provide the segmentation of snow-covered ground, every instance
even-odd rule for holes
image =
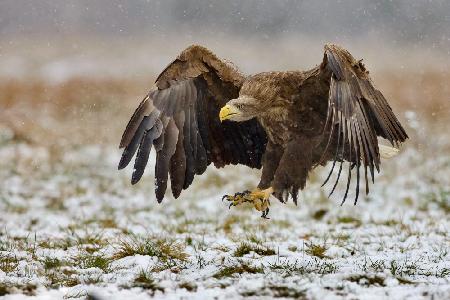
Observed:
[[[434,156],[429,147],[418,148],[406,144],[401,154],[384,165],[368,197],[362,197],[355,207],[351,200],[339,207],[342,188],[330,200],[326,197],[328,189],[319,187],[328,168],[314,172],[297,208],[291,202],[286,205],[273,201],[269,220],[260,219],[260,214],[249,207],[228,208],[221,200],[222,195],[253,187],[258,181],[258,172],[237,165],[220,170],[210,167],[207,174],[196,178],[194,185],[177,200],[168,197],[158,206],[153,192],[152,165],[138,186],[129,185],[130,170],[120,172],[115,168],[121,153],[111,146],[90,145],[61,148],[58,153],[50,148],[5,141],[0,148],[0,291],[8,299],[22,299],[27,295],[36,299],[84,299],[88,294],[103,299],[145,299],[150,297],[169,299],[234,299],[244,297],[318,299],[450,299],[450,202],[449,177],[450,157],[441,154]]]

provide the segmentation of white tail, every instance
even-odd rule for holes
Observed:
[[[380,157],[384,159],[389,159],[395,156],[399,153],[399,149],[392,147],[379,144],[379,149]]]

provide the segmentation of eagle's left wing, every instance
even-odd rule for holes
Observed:
[[[352,174],[351,170],[355,165],[357,178],[355,204],[357,200],[359,191],[360,169],[362,164],[365,173],[366,193],[369,191],[367,173],[369,167],[373,182],[374,174],[374,167],[379,172],[380,158],[380,152],[377,135],[387,139],[393,146],[397,147],[408,138],[406,133],[382,93],[374,87],[367,71],[361,61],[356,61],[348,51],[336,45],[328,44],[325,48],[324,58],[321,67],[321,71],[331,76],[329,92],[328,113],[324,132],[329,134],[328,144],[325,152],[333,150],[334,156],[333,166],[324,184],[328,181],[337,161],[341,161],[336,182],[330,194],[334,191],[342,169],[342,160],[344,159],[350,162],[346,191],[343,202],[346,199]],[[336,149],[328,149],[332,138],[338,139]]]

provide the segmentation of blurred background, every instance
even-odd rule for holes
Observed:
[[[55,158],[64,147],[94,144],[116,147],[123,129],[137,104],[150,87],[156,75],[183,49],[193,43],[205,45],[220,56],[234,62],[245,74],[271,70],[308,69],[322,61],[324,42],[340,43],[358,58],[363,58],[377,86],[386,96],[413,138],[408,144],[422,151],[431,145],[437,145],[443,154],[448,154],[449,144],[446,129],[449,120],[450,98],[450,2],[445,0],[355,1],[265,1],[249,0],[243,1],[169,0],[163,1],[145,0],[133,1],[99,0],[60,1],[56,0],[28,1],[2,0],[0,6],[0,143],[21,142],[53,149]]]

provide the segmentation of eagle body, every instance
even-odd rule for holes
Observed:
[[[356,177],[356,202],[359,192],[360,180],[364,180],[367,194],[375,170],[380,171],[380,149],[377,137],[383,137],[396,147],[407,139],[407,135],[383,95],[374,86],[364,65],[344,49],[329,43],[325,48],[323,61],[317,66],[307,71],[291,71],[267,72],[246,76],[230,63],[220,59],[207,49],[196,45],[188,47],[170,64],[159,75],[154,85],[134,113],[123,134],[120,146],[125,148],[118,169],[124,168],[136,153],[132,184],[136,183],[142,176],[152,148],[156,150],[156,197],[159,203],[163,199],[170,179],[172,193],[176,199],[192,183],[195,175],[201,175],[212,162],[217,168],[230,164],[242,164],[262,170],[258,189],[271,192],[261,193],[264,197],[272,195],[285,203],[290,196],[297,203],[298,191],[305,187],[308,174],[315,166],[332,161],[332,166],[326,183],[334,171],[337,175],[331,194],[339,181],[344,164],[348,165],[347,185],[344,200],[347,196],[352,174]]]
[[[327,116],[329,85],[329,72],[321,70],[320,66],[308,71],[264,72],[247,77],[240,91],[241,95],[257,99],[266,110],[257,119],[267,134],[268,142],[266,152],[263,156],[263,177],[258,187],[262,189],[272,186],[279,191],[285,190],[287,182],[294,183],[292,189],[304,188],[310,167],[319,163],[326,145],[323,132]],[[274,178],[277,168],[287,171]],[[277,198],[282,199],[282,195],[278,193]]]
[[[284,146],[293,138],[298,134],[307,135],[311,137],[322,135],[321,131],[325,123],[327,112],[327,106],[328,90],[326,82],[328,80],[319,73],[320,68],[314,68],[313,70],[305,72],[298,71],[276,72],[265,72],[250,76],[245,80],[240,93],[259,100],[267,108],[257,119],[265,130],[270,142]],[[266,105],[263,103],[270,102]],[[325,84],[321,82],[324,80]]]

